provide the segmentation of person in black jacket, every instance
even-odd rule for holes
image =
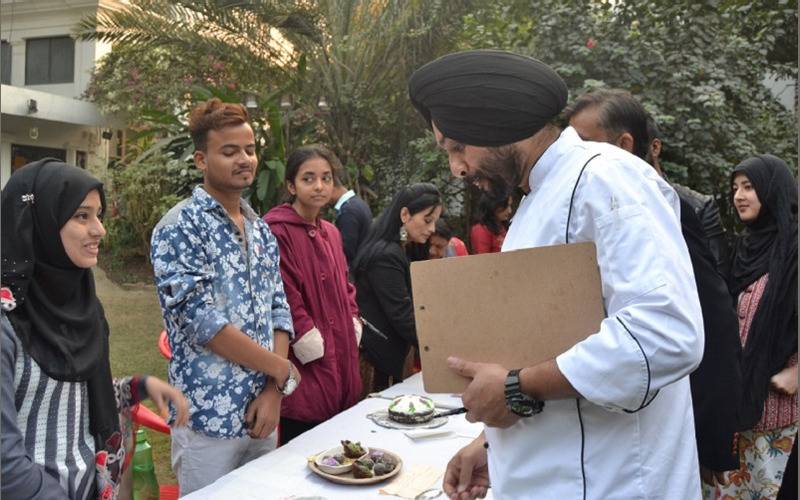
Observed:
[[[415,244],[424,245],[435,230],[435,224],[441,215],[442,207],[441,195],[436,187],[429,183],[417,183],[400,190],[372,227],[365,241],[360,248],[351,268],[355,280],[358,306],[362,315],[366,320],[361,341],[362,363],[362,379],[366,393],[382,390],[403,379],[405,361],[411,346],[417,346],[417,340],[411,292],[410,264],[407,250]]]
[[[676,191],[683,204],[694,212],[702,227],[717,270],[723,276],[727,276],[730,265],[729,241],[720,216],[719,206],[713,196],[700,193],[686,186],[674,182],[670,183]],[[662,147],[660,132],[654,119],[648,114],[647,121],[648,151],[645,160],[649,163],[664,177],[664,174],[660,164],[660,155]]]
[[[722,471],[735,469],[739,467],[738,452],[734,448],[734,436],[739,427],[738,409],[741,398],[741,346],[738,334],[738,318],[725,280],[717,267],[717,261],[712,254],[708,235],[694,208],[694,201],[686,198],[681,190],[676,190],[680,200],[681,227],[691,260],[703,315],[705,335],[705,352],[700,365],[690,377],[699,462],[703,481],[712,485],[723,478]],[[628,91],[613,89],[592,92],[577,99],[565,112],[565,118],[583,139],[614,144],[647,161],[663,176],[650,151],[655,122],[648,128],[648,120],[652,120],[642,105]]]
[[[326,158],[333,169],[334,187],[331,199],[336,213],[335,224],[341,233],[345,256],[348,264],[351,268],[359,247],[366,237],[372,223],[372,213],[367,203],[351,189],[347,189],[342,180],[343,169],[337,157],[330,152],[330,158]]]

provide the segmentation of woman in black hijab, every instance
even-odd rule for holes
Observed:
[[[188,406],[181,392],[154,377],[139,376],[112,381],[109,358],[108,327],[102,307],[96,295],[91,267],[96,264],[100,241],[105,232],[101,220],[105,205],[102,184],[80,169],[50,158],[24,166],[13,174],[2,192],[2,314],[0,318],[2,362],[2,496],[10,498],[116,498],[124,456],[119,414],[148,395],[164,413],[167,401],[171,401],[178,411],[177,425],[185,424]]]
[[[728,473],[729,485],[720,487],[720,496],[764,498],[776,498],[797,430],[797,184],[786,164],[773,155],[761,155],[745,160],[736,167],[731,175],[732,199],[739,218],[745,225],[745,231],[736,244],[729,283],[732,292],[738,301],[739,327],[743,348],[742,357],[742,372],[743,386],[740,428],[747,429],[739,437],[740,470]]]

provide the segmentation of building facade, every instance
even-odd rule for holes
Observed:
[[[2,48],[0,55],[0,184],[4,185],[14,170],[32,161],[45,157],[55,157],[87,169],[100,178],[105,178],[109,161],[116,155],[122,135],[113,120],[102,116],[95,105],[82,98],[89,84],[97,61],[110,51],[110,45],[102,42],[75,40],[72,35],[76,25],[85,16],[95,14],[100,6],[114,6],[118,2],[106,0],[0,0],[0,37]]]

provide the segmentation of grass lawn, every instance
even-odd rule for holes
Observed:
[[[104,306],[106,315],[110,326],[110,352],[112,372],[117,377],[140,373],[151,374],[166,380],[167,362],[160,354],[157,347],[158,334],[164,328],[154,285],[126,285],[121,287],[110,281],[102,270],[96,268],[95,273],[97,293]],[[160,484],[176,483],[170,464],[170,439],[168,435],[160,434],[148,429],[149,440],[152,446],[156,472]],[[153,405],[148,401],[146,405],[153,409]]]

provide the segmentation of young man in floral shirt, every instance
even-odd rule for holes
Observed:
[[[169,369],[169,381],[184,392],[191,404],[189,427],[172,431],[172,465],[183,495],[208,485],[234,469],[276,448],[274,432],[280,415],[281,398],[292,393],[300,378],[286,357],[292,335],[292,319],[281,280],[277,242],[267,226],[240,195],[254,181],[257,163],[254,136],[245,107],[212,99],[191,111],[189,128],[196,148],[194,163],[204,174],[203,184],[195,188],[191,197],[170,209],[153,231],[151,255],[156,283],[172,354]]]

